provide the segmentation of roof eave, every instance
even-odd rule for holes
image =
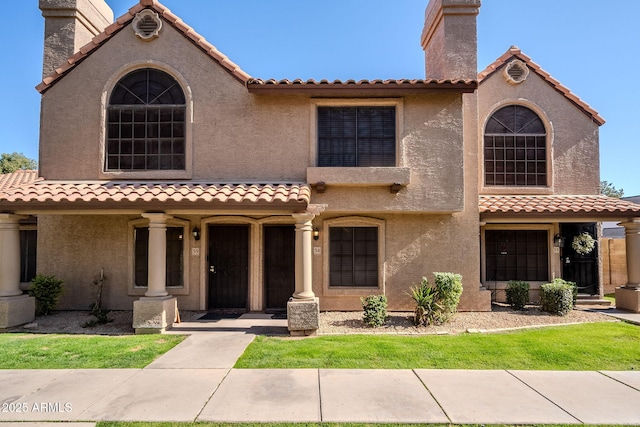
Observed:
[[[425,94],[449,92],[462,93],[474,93],[478,85],[476,81],[461,83],[448,83],[426,84],[414,85],[416,84],[397,84],[389,83],[367,84],[339,84],[327,83],[305,84],[267,84],[251,82],[247,83],[247,89],[249,93],[256,94],[317,95],[328,96],[395,96],[415,94]]]

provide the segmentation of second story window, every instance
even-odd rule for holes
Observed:
[[[317,109],[318,124],[318,167],[391,167],[396,166],[396,111],[394,106],[370,107],[326,107],[322,106]]]
[[[536,113],[522,105],[510,105],[500,109],[493,114],[487,123],[484,136],[484,162],[485,186],[547,186],[547,150],[546,131],[543,123]]]
[[[146,68],[134,71],[123,77],[115,86],[110,96],[107,116],[106,171],[184,170],[185,170],[185,126],[186,106],[184,93],[177,81],[167,73],[159,70]]]

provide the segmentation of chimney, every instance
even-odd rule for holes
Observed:
[[[114,19],[113,12],[104,0],[39,0],[39,7],[45,20],[43,70],[43,77],[50,74],[68,58],[78,51],[81,47],[90,42],[92,38],[103,31]]]
[[[481,0],[430,0],[425,13],[425,25],[422,33],[421,42],[425,55],[426,79],[477,79],[477,40],[476,19],[481,4]]]

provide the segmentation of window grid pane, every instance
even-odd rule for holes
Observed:
[[[378,287],[378,227],[331,227],[329,232],[330,256],[330,286],[345,286]]]
[[[496,185],[505,186],[547,186],[546,134],[543,123],[536,114],[528,108],[516,105],[511,105],[498,110],[489,120],[485,129],[484,146],[485,185],[492,186]]]
[[[121,80],[112,93],[108,110],[106,153],[106,170],[184,170],[186,166],[185,157],[185,124],[186,110],[183,93],[176,81],[166,73],[156,70],[144,69],[132,72]]]
[[[356,167],[379,166],[395,166],[396,137],[395,118],[395,107],[318,107],[318,167]]]
[[[548,232],[544,230],[487,230],[485,234],[486,269],[486,281],[506,281],[513,280],[536,281],[545,281],[549,280],[548,265]]]

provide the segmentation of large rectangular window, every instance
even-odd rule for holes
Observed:
[[[378,107],[318,107],[317,113],[318,121],[318,167],[392,167],[396,165],[396,111],[394,106],[382,106]]]
[[[166,232],[166,287],[182,287],[184,283],[184,272],[183,268],[184,262],[183,256],[184,242],[184,227],[167,227]],[[149,232],[147,227],[135,228],[135,266],[134,283],[136,287],[148,287],[148,260]]]
[[[331,227],[329,233],[329,252],[330,286],[347,286],[378,287],[378,227]]]
[[[548,232],[544,230],[486,230],[485,235],[486,269],[486,281],[506,281],[513,280],[536,281],[549,281],[548,250]]]
[[[36,273],[37,240],[37,230],[20,230],[19,235],[20,233],[20,282],[30,282],[35,277]]]

